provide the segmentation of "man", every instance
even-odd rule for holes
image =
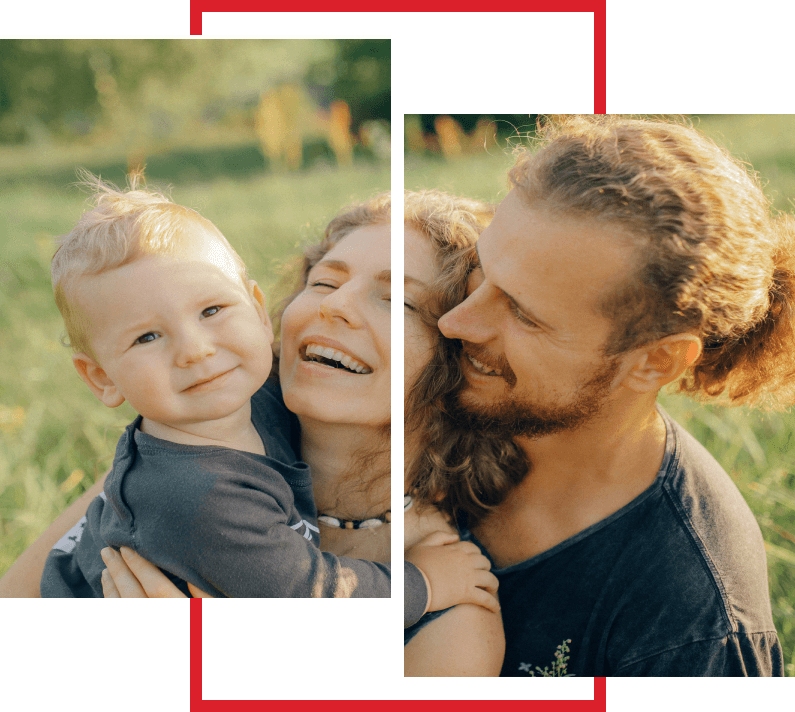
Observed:
[[[457,399],[463,421],[478,431],[513,436],[531,462],[529,475],[470,532],[490,554],[498,576],[507,650],[501,675],[782,675],[782,654],[771,616],[762,536],[753,516],[730,478],[700,444],[655,406],[660,388],[681,380],[681,390],[756,405],[772,393],[792,403],[795,378],[792,308],[795,302],[791,231],[786,223],[769,219],[769,205],[756,183],[737,162],[694,129],[677,125],[611,118],[569,120],[551,129],[541,150],[521,157],[509,174],[513,187],[477,244],[481,268],[471,277],[470,296],[438,322],[445,337],[462,340],[465,384]]]

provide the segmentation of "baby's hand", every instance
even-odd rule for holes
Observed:
[[[440,610],[463,603],[473,603],[496,613],[500,609],[496,594],[498,583],[496,577],[490,573],[490,562],[473,543],[460,541],[457,535],[443,532],[435,532],[405,551],[405,559],[419,568],[426,578],[429,590],[429,600],[426,612]]]

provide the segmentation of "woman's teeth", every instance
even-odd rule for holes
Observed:
[[[307,360],[318,361],[322,358],[323,359],[341,364],[344,368],[356,373],[364,374],[368,374],[372,372],[370,368],[345,353],[317,344],[309,344],[306,349],[306,354]]]
[[[476,359],[467,353],[467,357],[472,364],[475,368],[475,369],[486,375],[502,376],[502,369],[492,369],[486,365]]]

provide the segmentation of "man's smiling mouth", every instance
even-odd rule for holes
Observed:
[[[475,358],[469,354],[465,354],[466,357],[475,369],[482,374],[490,376],[502,376],[502,369],[493,369]]]

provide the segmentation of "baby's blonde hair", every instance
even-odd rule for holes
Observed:
[[[73,350],[93,356],[89,335],[89,325],[75,298],[75,287],[83,276],[96,275],[129,264],[144,255],[170,255],[174,253],[189,226],[200,227],[216,237],[228,250],[244,283],[248,277],[242,260],[218,229],[209,221],[194,210],[176,204],[161,193],[139,188],[142,178],[140,174],[129,175],[127,190],[121,190],[86,172],[80,172],[81,183],[93,192],[92,208],[83,213],[75,228],[68,234],[58,239],[58,247],[51,263],[51,274],[56,303],[64,320],[69,343]]]

